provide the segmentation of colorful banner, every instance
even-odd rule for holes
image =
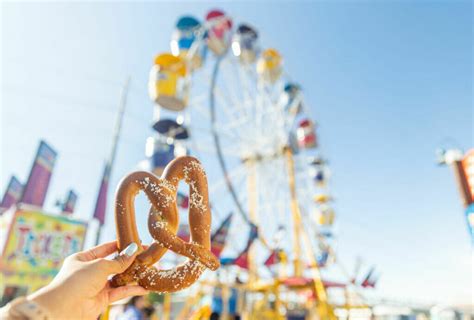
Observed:
[[[87,227],[86,223],[75,220],[62,216],[54,216],[45,214],[38,211],[18,210],[12,214],[11,221],[8,225],[8,229],[5,244],[1,258],[0,267],[1,273],[8,285],[16,285],[20,286],[31,287],[30,279],[42,279],[47,283],[58,272],[64,258],[78,251],[82,250],[85,238]]]
[[[321,268],[326,266],[329,257],[329,253],[328,251],[324,251],[317,257],[317,261],[318,267],[320,267]]]
[[[21,202],[27,204],[36,205],[34,206],[42,207],[46,196],[50,181],[55,162],[58,154],[44,141],[41,141],[27,182],[24,191]]]
[[[252,224],[251,223],[251,228],[249,233],[249,237],[245,249],[235,258],[234,263],[236,265],[242,268],[247,269],[249,268],[248,259],[248,253],[250,248],[253,243],[258,237],[258,229],[256,225]]]
[[[72,190],[69,190],[68,195],[67,193],[66,199],[62,206],[62,211],[63,213],[72,214],[74,213],[75,206],[78,198],[77,194]]]
[[[9,208],[13,205],[17,203],[20,199],[22,195],[23,191],[23,186],[19,180],[14,176],[12,176],[10,180],[2,200],[0,207],[5,210]]]
[[[373,274],[375,271],[375,267],[372,267],[369,271],[367,275],[364,279],[361,284],[361,286],[365,288],[370,287],[375,287],[375,280],[372,279],[373,275]]]
[[[179,224],[178,230],[177,232],[177,236],[183,240],[187,242],[189,242],[191,237],[190,234],[190,230],[189,225],[185,224]]]
[[[179,192],[177,194],[177,204],[180,208],[187,209],[189,206],[189,197]]]
[[[238,256],[238,257],[234,259],[233,264],[238,266],[244,269],[248,269],[249,268],[248,253],[248,249],[244,251]]]
[[[109,183],[110,173],[111,169],[109,164],[106,164],[104,170],[103,175],[100,186],[93,217],[97,219],[102,226],[105,222],[105,220],[107,201],[108,187]]]
[[[212,236],[211,239],[211,250],[214,255],[219,258],[221,254],[224,249],[225,245],[232,219],[233,214],[232,213],[228,215],[228,216],[221,224],[219,227]]]
[[[275,249],[274,251],[273,249],[270,255],[264,263],[265,266],[269,267],[276,264],[280,263],[283,260],[281,259],[284,254],[283,250],[279,249]]]

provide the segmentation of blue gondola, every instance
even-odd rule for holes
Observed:
[[[192,70],[202,65],[202,63],[206,56],[207,48],[204,41],[196,47],[192,57],[188,57],[187,55],[192,46],[199,38],[199,33],[204,31],[202,30],[202,26],[198,19],[191,16],[184,16],[179,18],[176,24],[175,30],[172,35],[172,39],[170,43],[172,54],[184,58],[192,58]],[[205,39],[203,35],[201,39]]]
[[[298,84],[292,83],[287,83],[284,88],[284,90],[281,97],[284,110],[293,115],[296,115],[302,112],[302,101],[301,88]]]
[[[323,230],[319,232],[319,235],[325,238],[329,238],[327,239],[333,238],[334,235],[333,234],[331,230]]]
[[[180,140],[187,139],[189,136],[188,131],[183,125],[178,123],[174,120],[168,119],[163,119],[158,121],[153,125],[153,129],[165,137]]]
[[[319,166],[326,165],[327,163],[327,161],[321,157],[317,156],[316,157],[310,158],[309,163],[314,166]]]
[[[150,170],[157,175],[161,175],[163,171],[167,164],[175,158],[174,151],[174,145],[165,142],[157,137],[148,137],[146,144],[146,149],[145,154],[148,160]]]
[[[246,24],[241,24],[237,29],[233,37],[232,44],[232,50],[235,56],[239,57],[241,62],[246,63],[251,63],[255,62],[258,50],[258,34],[256,30],[252,27]]]
[[[318,183],[324,183],[325,179],[325,177],[324,170],[320,169],[319,168],[316,172],[315,177],[314,175],[314,180]]]

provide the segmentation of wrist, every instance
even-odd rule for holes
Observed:
[[[8,304],[4,307],[0,309],[0,319],[25,320],[25,319],[32,320],[48,320],[53,319],[47,310],[40,306],[35,302],[30,300],[25,297],[20,297],[15,299]]]
[[[61,295],[58,289],[52,286],[48,285],[33,293],[27,297],[28,300],[36,304],[44,313],[48,314],[48,319],[62,319],[67,314],[62,310]]]

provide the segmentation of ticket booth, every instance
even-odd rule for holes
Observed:
[[[88,225],[85,221],[79,220],[71,216],[47,213],[40,208],[23,204],[14,205],[4,212],[0,217],[0,308],[19,296],[27,295],[50,283],[59,270],[66,257],[83,249]]]

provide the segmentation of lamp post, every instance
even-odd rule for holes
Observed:
[[[128,76],[122,88],[119,102],[117,115],[115,120],[115,124],[112,142],[112,146],[110,155],[107,161],[97,200],[94,216],[99,222],[96,234],[95,244],[99,245],[102,227],[105,221],[106,203],[108,184],[108,180],[110,177],[115,160],[122,127],[123,119],[125,112],[128,92],[131,79]]]

